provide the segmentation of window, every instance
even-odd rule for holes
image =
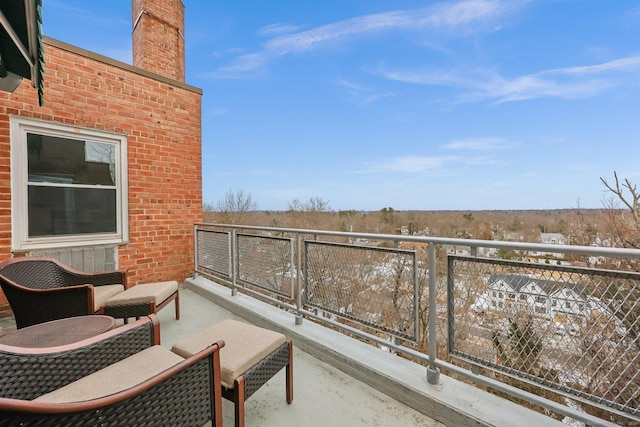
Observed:
[[[78,246],[85,244],[124,243],[128,236],[127,215],[126,136],[15,117],[11,117],[11,146],[13,214],[13,249],[18,250],[28,250],[45,247]]]

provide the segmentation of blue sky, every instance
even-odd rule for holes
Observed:
[[[290,201],[321,197],[334,210],[378,210],[386,206],[399,210],[449,210],[601,208],[606,194],[599,177],[612,178],[614,171],[640,185],[640,2],[627,0],[465,0],[461,1],[355,0],[291,1],[273,0],[185,0],[186,82],[202,89],[203,199],[215,205],[228,191],[249,193],[263,210],[286,210]],[[131,6],[129,0],[44,0],[44,35],[75,45],[131,64]]]

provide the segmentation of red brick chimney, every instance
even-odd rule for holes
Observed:
[[[180,0],[132,0],[133,34],[133,65],[146,70],[181,82],[185,80],[184,26],[184,3]]]

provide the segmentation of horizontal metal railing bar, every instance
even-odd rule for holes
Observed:
[[[429,243],[476,248],[487,248],[508,249],[528,251],[538,251],[558,253],[566,253],[584,255],[635,258],[640,258],[640,250],[627,248],[584,246],[562,245],[537,243],[504,241],[450,238],[427,236],[410,236],[400,235],[331,231],[321,230],[269,227],[236,225],[226,224],[198,223],[197,226],[203,226],[227,228],[233,228],[243,230],[269,231],[296,234],[362,238],[377,240],[404,241],[408,242]]]

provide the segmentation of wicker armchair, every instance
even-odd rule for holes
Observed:
[[[15,347],[0,346],[0,426],[83,426],[90,425],[113,426],[146,426],[169,425],[197,426],[212,421],[214,426],[222,424],[219,349],[225,344],[220,341],[191,357],[184,359],[159,346],[159,327],[155,314],[120,327],[94,338],[70,345],[29,351]],[[170,366],[153,370],[139,365],[158,365],[157,354],[165,359],[170,356]],[[123,386],[118,380],[132,381],[136,383]],[[152,357],[144,359],[145,352]],[[135,381],[146,374],[147,378]]]
[[[126,271],[122,270],[100,273],[88,273],[77,271],[52,258],[38,257],[19,257],[0,262],[0,284],[15,316],[17,329],[52,320],[97,313],[107,299],[127,289]]]

